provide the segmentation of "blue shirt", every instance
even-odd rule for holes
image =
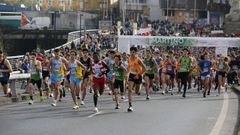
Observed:
[[[212,62],[211,61],[201,60],[199,63],[200,69],[201,67],[202,73],[200,74],[205,75],[206,75],[210,74],[211,70],[210,71],[212,64]]]

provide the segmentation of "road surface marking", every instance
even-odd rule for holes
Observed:
[[[218,135],[220,132],[222,128],[224,122],[227,115],[229,103],[228,98],[228,94],[226,93],[224,93],[224,97],[222,98],[224,98],[223,102],[223,106],[219,115],[216,123],[215,124],[215,125],[210,133],[210,135]]]
[[[91,118],[102,113],[102,111],[98,111],[100,112],[97,112],[93,114],[88,116],[88,118]]]

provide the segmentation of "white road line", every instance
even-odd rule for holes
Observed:
[[[223,106],[219,115],[216,123],[215,124],[215,125],[209,135],[218,135],[220,132],[222,128],[224,122],[227,115],[229,103],[228,99],[228,95],[225,91],[224,96]]]
[[[91,118],[102,113],[102,111],[98,111],[100,112],[97,112],[93,114],[88,116],[88,118]]]

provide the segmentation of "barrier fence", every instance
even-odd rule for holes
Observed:
[[[15,97],[17,96],[16,81],[20,81],[22,80],[24,81],[29,79],[30,77],[30,73],[20,73],[20,71],[15,71],[18,69],[14,69],[14,73],[13,71],[10,75],[9,84],[9,86],[12,92],[12,96]],[[68,39],[67,43],[64,44],[53,49],[61,48],[62,47],[70,47],[73,41],[74,45],[75,44],[79,43],[80,31],[73,31],[75,32],[70,32],[68,35]],[[22,59],[26,55],[19,55],[17,56],[7,56],[7,58],[10,62],[13,65],[17,63],[17,60]],[[90,30],[83,30],[81,31],[83,36],[81,37],[82,39],[84,35],[88,33],[90,34],[95,33],[99,30],[97,29],[94,29]],[[45,51],[48,52],[52,49],[51,49],[47,50]]]

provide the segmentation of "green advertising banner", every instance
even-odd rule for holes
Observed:
[[[177,38],[161,37],[155,37],[157,38],[153,38],[149,39],[150,46],[192,46],[196,44],[197,44],[198,41],[193,39],[188,39],[180,37],[178,38],[177,36]]]

